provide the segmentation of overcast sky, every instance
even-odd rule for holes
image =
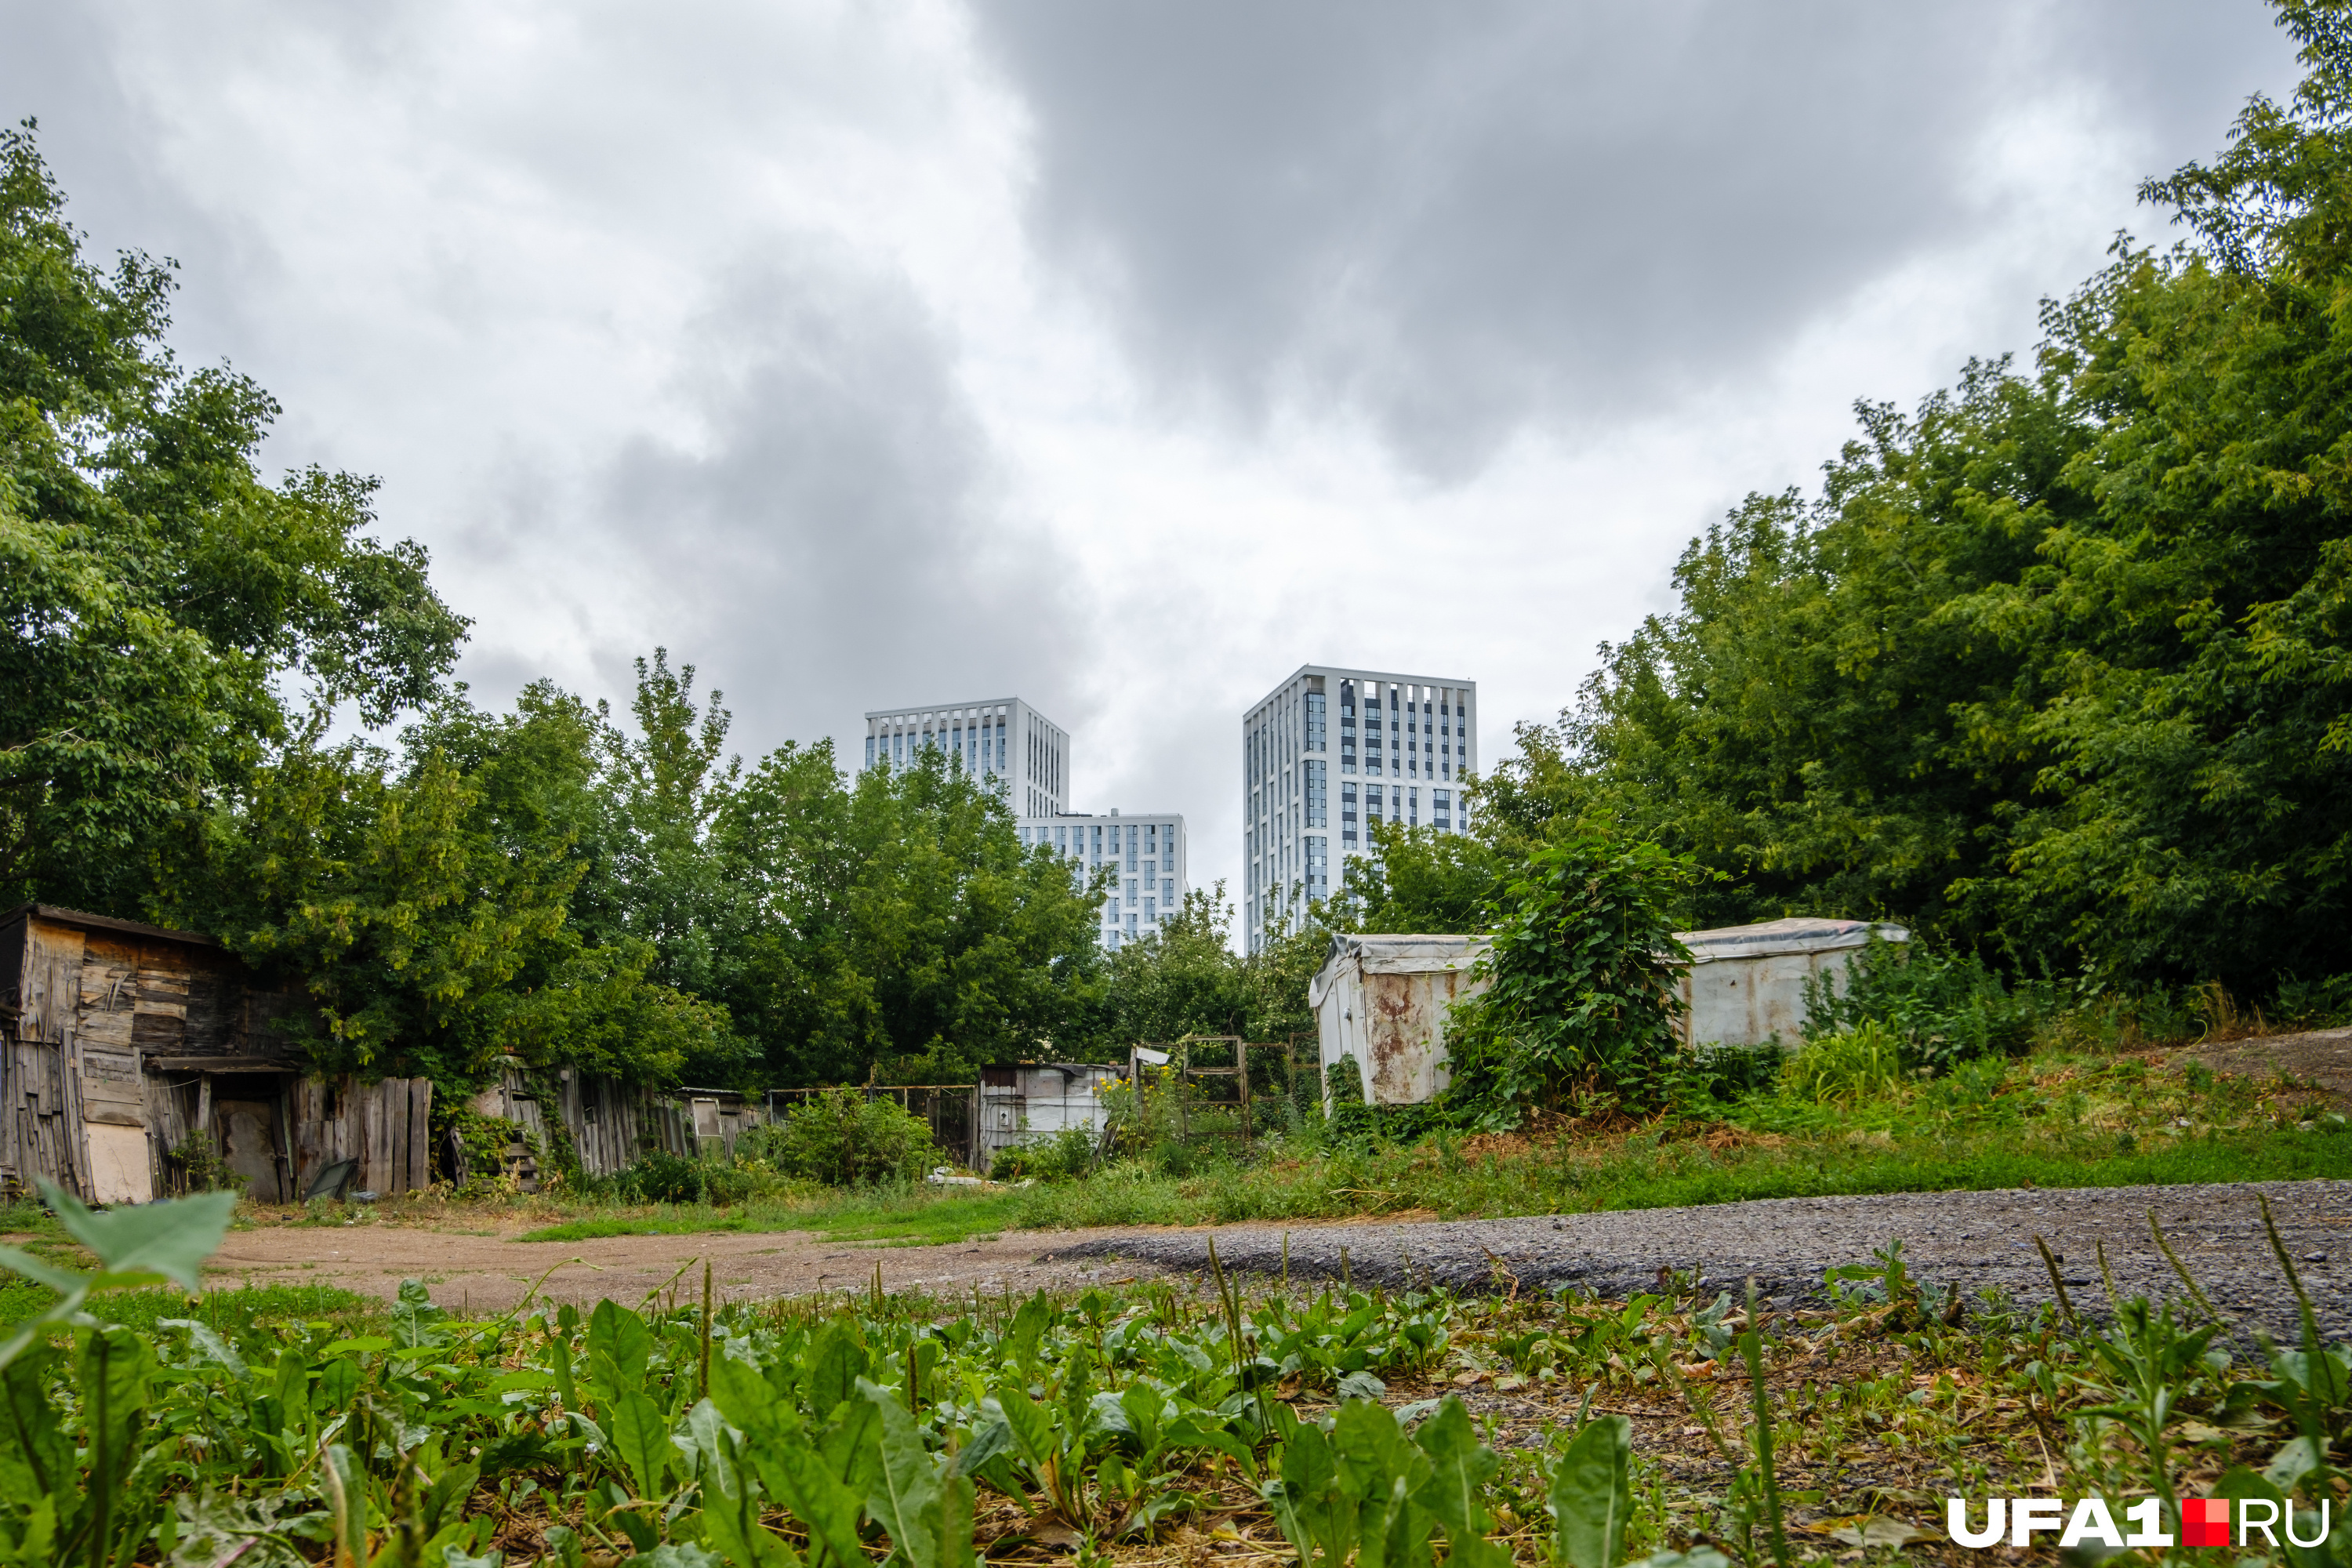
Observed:
[[[2031,351],[2037,303],[2095,270],[2116,229],[2169,239],[2136,183],[2214,150],[2247,95],[2292,88],[2293,49],[2253,0],[1583,0],[1580,3],[743,4],[0,4],[0,112],[39,118],[42,145],[98,250],[135,246],[181,261],[177,351],[252,374],[286,406],[267,465],[320,463],[381,476],[383,531],[426,543],[443,595],[478,623],[462,673],[492,703],[536,676],[625,701],[631,658],[663,645],[724,690],[745,752],[830,734],[856,745],[864,710],[1018,693],[1074,734],[1074,808],[1185,812],[1195,881],[1240,880],[1240,716],[1305,661],[1476,679],[1486,762],[1570,699],[1601,642],[1669,605],[1667,574],[1683,543],[1748,491],[1811,484],[1864,398],[1914,403],[1974,355]]]

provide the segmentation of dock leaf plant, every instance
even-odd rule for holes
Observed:
[[[2199,1492],[2277,1501],[2299,1521],[2338,1492],[2352,1422],[2352,1347],[2326,1343],[2307,1296],[2294,1350],[2210,1309],[2125,1299],[2074,1315],[1981,1297],[1965,1311],[1920,1310],[1957,1297],[1911,1275],[1895,1243],[1801,1303],[1727,1290],[1688,1270],[1623,1303],[1559,1292],[1475,1296],[1318,1284],[1256,1292],[1240,1277],[950,1300],[880,1293],[713,1305],[671,1285],[634,1303],[551,1304],[533,1295],[493,1321],[451,1316],[415,1281],[360,1323],[278,1313],[225,1318],[193,1290],[230,1216],[221,1194],[104,1214],[50,1194],[59,1221],[99,1266],[78,1271],[10,1249],[0,1263],[51,1294],[9,1337],[0,1368],[0,1563],[203,1563],[695,1568],[957,1568],[1040,1551],[1101,1563],[1224,1532],[1315,1568],[1778,1567],[1843,1541],[1867,1548],[1915,1539],[1941,1517],[1941,1497],[2034,1488],[2179,1501]],[[179,1295],[181,1316],[126,1310],[158,1289]]]

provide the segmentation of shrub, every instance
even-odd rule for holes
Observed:
[[[1852,1029],[1811,1039],[1787,1060],[1782,1072],[1792,1091],[1817,1103],[1853,1106],[1890,1091],[1901,1082],[1904,1071],[1902,1045],[1893,1034],[1876,1022],[1864,1021]]]
[[[999,1150],[991,1165],[990,1177],[998,1181],[1029,1179],[1050,1181],[1081,1178],[1090,1173],[1096,1159],[1096,1138],[1089,1128],[1068,1127],[1050,1137]]]
[[[745,1202],[767,1186],[759,1171],[714,1163],[704,1170],[704,1194],[710,1204],[722,1206]]]
[[[2305,1028],[2338,1026],[2352,1023],[2352,973],[2314,982],[2290,980],[2281,983],[2276,999],[2280,1023]]]
[[[1838,994],[1830,971],[1807,983],[1804,1035],[1809,1040],[1847,1032],[1865,1022],[1877,1024],[1899,1040],[1907,1064],[1945,1071],[1957,1062],[1984,1054],[2022,1054],[2047,1006],[2032,986],[2009,987],[1974,954],[1939,952],[1924,943],[1894,944],[1874,936],[1849,966],[1845,993]]]
[[[1698,875],[1694,864],[1651,843],[1620,844],[1589,828],[1532,852],[1495,901],[1491,952],[1479,967],[1492,981],[1487,991],[1454,1006],[1447,1030],[1453,1076],[1448,1097],[1482,1127],[1515,1125],[1520,1106],[1620,1102],[1637,1109],[1652,1109],[1670,1097],[1677,1058],[1678,968],[1688,957],[1675,936],[1670,907],[1677,892]]]
[[[705,1193],[705,1169],[699,1163],[656,1149],[646,1151],[620,1180],[624,1190],[643,1201],[677,1204],[698,1202]]]
[[[937,1153],[928,1124],[888,1098],[868,1099],[852,1088],[835,1088],[793,1105],[764,1143],[767,1153],[782,1171],[835,1186],[862,1185],[918,1177]]]

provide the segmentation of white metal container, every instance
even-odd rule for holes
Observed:
[[[1444,1043],[1448,1011],[1454,1003],[1484,989],[1486,982],[1472,978],[1474,967],[1490,945],[1483,938],[1432,934],[1335,935],[1330,954],[1310,984],[1309,1005],[1317,1012],[1327,1107],[1330,1100],[1330,1075],[1343,1060],[1352,1058],[1362,1082],[1364,1100],[1371,1104],[1408,1104],[1430,1100],[1450,1081]]]
[[[1682,1040],[1691,1045],[1759,1046],[1775,1038],[1794,1045],[1806,1019],[1805,986],[1825,973],[1837,994],[1844,992],[1850,963],[1874,933],[1887,942],[1907,942],[1909,932],[1900,926],[1846,920],[1793,918],[1740,927],[1676,933],[1693,957],[1678,985],[1685,1010]]]

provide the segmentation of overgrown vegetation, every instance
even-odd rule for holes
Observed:
[[[2123,1299],[2102,1325],[1989,1299],[1950,1311],[1890,1242],[1874,1266],[1836,1270],[1826,1311],[1675,1280],[1624,1303],[1559,1294],[1474,1298],[1228,1279],[954,1304],[884,1295],[729,1307],[677,1282],[631,1307],[522,1304],[494,1321],[457,1321],[410,1281],[382,1317],[358,1325],[190,1300],[184,1316],[110,1326],[107,1292],[169,1275],[184,1289],[228,1217],[225,1198],[102,1215],[61,1204],[65,1226],[105,1270],[94,1276],[0,1252],[52,1300],[0,1350],[13,1421],[0,1424],[0,1550],[12,1562],[331,1562],[705,1563],[957,1568],[1052,1542],[1095,1563],[1196,1549],[1220,1536],[1282,1551],[1307,1568],[1528,1563],[1559,1568],[1787,1562],[1804,1545],[1940,1543],[1944,1500],[2046,1489],[2107,1499],[2116,1520],[2133,1498],[2157,1498],[2159,1526],[2179,1532],[2179,1500],[2206,1492],[2304,1507],[2336,1497],[2352,1424],[2352,1347],[2325,1345],[2306,1298],[2297,1348],[2220,1350],[2221,1323]]]
[[[1685,952],[1673,932],[1672,900],[1693,869],[1652,844],[1622,845],[1587,830],[1534,850],[1493,901],[1486,991],[1454,1007],[1447,1038],[1453,1079],[1448,1093],[1465,1120],[1494,1130],[1515,1123],[1521,1108],[1605,1110],[1622,1103],[1646,1110],[1664,1100],[1679,1051],[1675,984]]]
[[[927,1170],[938,1155],[928,1124],[888,1097],[869,1097],[851,1089],[834,1089],[797,1102],[774,1127],[746,1133],[748,1158],[766,1160],[782,1173],[837,1188],[912,1181]]]

